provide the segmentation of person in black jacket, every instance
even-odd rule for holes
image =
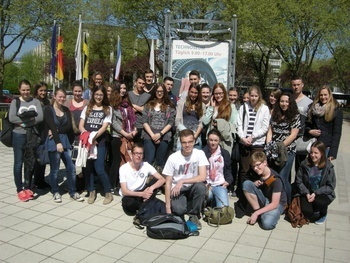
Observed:
[[[209,206],[214,207],[221,207],[228,206],[229,204],[227,188],[233,181],[233,178],[231,172],[231,161],[229,152],[223,148],[219,145],[222,140],[222,136],[220,132],[216,129],[209,130],[207,145],[203,149],[204,152],[209,162],[207,169],[206,183],[208,191],[207,200]]]
[[[72,161],[71,156],[72,144],[74,140],[74,134],[72,126],[72,119],[70,111],[67,107],[63,106],[66,100],[66,91],[60,88],[55,91],[52,106],[45,107],[44,112],[44,117],[48,130],[49,142],[48,140],[47,149],[49,153],[50,165],[50,183],[53,195],[54,202],[59,203],[63,201],[59,192],[58,179],[58,174],[61,158],[64,163],[67,171],[67,178],[69,194],[73,200],[80,202],[85,200],[76,191],[76,176],[75,167]]]
[[[300,196],[301,210],[303,213],[305,218],[311,219],[316,219],[315,224],[322,224],[326,221],[328,206],[335,198],[336,178],[333,165],[326,157],[326,148],[323,142],[317,141],[312,144],[310,153],[307,159],[302,162],[300,167],[296,176],[296,183]]]
[[[328,85],[323,85],[318,91],[314,101],[309,111],[308,118],[306,125],[306,133],[310,134],[312,137],[316,137],[318,141],[320,141],[324,143],[326,147],[326,155],[329,160],[336,159],[340,141],[341,136],[343,119],[343,115],[338,103],[333,97],[332,93]]]

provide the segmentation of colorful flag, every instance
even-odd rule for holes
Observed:
[[[62,80],[64,79],[63,70],[63,39],[62,37],[60,27],[59,30],[58,42],[57,49],[57,78],[58,80]]]
[[[55,78],[56,66],[56,48],[57,34],[56,30],[57,31],[56,21],[54,21],[53,33],[51,43],[51,50],[52,54],[51,59],[51,74],[53,78]]]
[[[82,70],[81,65],[82,67],[81,54],[81,42],[82,26],[81,15],[79,15],[79,26],[77,39],[75,48],[75,52],[76,70],[76,80],[78,80],[82,79]]]
[[[155,76],[155,65],[154,50],[154,46],[153,39],[151,40],[152,44],[151,42],[151,48],[149,62],[150,68],[153,72],[154,73],[153,75]]]
[[[119,80],[121,69],[121,49],[120,38],[118,34],[117,54],[117,58],[115,74],[115,80]]]
[[[84,79],[88,79],[89,77],[89,72],[88,68],[89,62],[88,60],[89,56],[88,43],[87,41],[88,33],[84,33],[83,49],[84,57],[83,59],[84,61],[83,77]]]

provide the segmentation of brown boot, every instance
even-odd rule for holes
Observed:
[[[105,193],[105,198],[103,202],[103,205],[106,205],[112,202],[113,200],[113,196],[111,192],[107,192],[109,193]]]
[[[88,200],[88,204],[93,204],[96,198],[96,191],[95,190],[91,192],[90,193]]]

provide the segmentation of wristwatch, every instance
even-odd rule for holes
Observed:
[[[160,133],[159,133],[161,137],[164,135],[161,131]]]

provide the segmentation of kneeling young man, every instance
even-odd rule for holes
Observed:
[[[121,184],[120,194],[122,197],[122,204],[124,212],[129,215],[135,215],[137,211],[141,205],[144,201],[149,199],[153,194],[154,190],[160,187],[165,183],[165,179],[156,171],[156,169],[147,162],[142,162],[143,158],[144,150],[143,145],[139,143],[135,143],[132,147],[132,161],[126,163],[120,167],[120,186]],[[148,177],[153,175],[154,179],[147,183]]]
[[[252,225],[256,223],[260,216],[260,225],[262,229],[267,230],[274,229],[280,217],[284,210],[287,200],[282,181],[277,172],[271,169],[267,165],[267,160],[266,155],[262,152],[256,152],[252,154],[250,164],[255,173],[251,179],[244,181],[243,186],[244,194],[254,211],[254,212],[248,220],[247,223]]]
[[[206,179],[206,167],[210,164],[202,150],[194,149],[195,140],[193,130],[185,129],[180,132],[181,149],[169,156],[164,168],[163,173],[166,177],[165,193],[166,209],[167,213],[173,213],[182,217],[186,212],[189,216],[189,220],[197,225],[198,229],[201,229],[201,224],[199,220],[205,196],[206,187],[204,183]]]

